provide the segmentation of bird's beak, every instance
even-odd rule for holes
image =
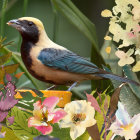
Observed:
[[[20,30],[21,27],[20,22],[18,19],[15,19],[8,21],[7,24],[12,27],[17,28],[15,29]]]

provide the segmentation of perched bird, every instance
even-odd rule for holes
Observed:
[[[21,54],[22,59],[28,71],[36,78],[42,81],[50,83],[57,85],[70,85],[76,82],[80,82],[84,80],[96,79],[102,79],[106,78],[115,80],[123,82],[132,83],[138,85],[140,85],[140,84],[124,77],[118,76],[103,70],[99,68],[94,64],[73,52],[57,44],[50,40],[46,33],[43,25],[41,21],[38,19],[31,17],[23,17],[18,19],[10,20],[7,24],[17,29],[20,33],[22,37]]]

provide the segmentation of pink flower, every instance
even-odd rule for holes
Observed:
[[[61,120],[64,116],[65,118],[66,112],[62,109],[60,108],[54,109],[56,105],[59,101],[59,98],[57,97],[51,96],[53,97],[49,97],[44,100],[43,103],[40,101],[42,100],[40,100],[35,103],[34,104],[34,109],[33,114],[34,116],[29,118],[28,123],[28,127],[34,127],[44,135],[50,134],[52,132],[53,128],[51,125],[52,124],[59,122],[59,120]]]
[[[136,37],[135,31],[132,32],[132,31],[128,33],[128,37],[131,39]]]

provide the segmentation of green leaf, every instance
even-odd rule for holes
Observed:
[[[51,0],[53,5],[55,9],[60,11],[63,15],[67,17],[69,21],[73,24],[88,38],[92,43],[97,50],[98,50],[98,46],[96,32],[95,26],[86,16],[82,14],[80,10],[69,0]]]
[[[140,82],[137,77],[135,73],[133,72],[132,71],[129,66],[124,66],[123,69],[124,73],[127,77],[128,78],[133,80],[139,83],[140,83]],[[132,84],[129,83],[129,85],[134,94],[140,99],[140,86],[139,86]]]
[[[43,97],[44,95],[41,91],[34,89],[30,89],[34,92],[35,92],[38,97]]]
[[[6,66],[5,65],[2,69],[1,67],[0,70],[4,70],[6,73],[10,74],[14,73],[17,69],[19,65],[20,64],[14,64]]]
[[[53,132],[49,135],[59,138],[61,140],[71,140],[70,135],[70,129],[68,128],[59,128],[58,124],[54,124],[53,127]]]
[[[98,95],[97,100],[102,111],[104,111],[105,116],[107,112],[108,111],[104,110],[104,107],[107,99],[108,103],[111,102],[110,101],[110,96],[108,95],[106,95],[107,89],[100,95],[101,98],[101,102],[99,97]],[[101,115],[98,111],[97,113],[96,111],[95,118],[97,121],[97,123],[99,131],[100,132],[102,128],[103,123],[104,125],[104,121],[103,112]],[[108,105],[108,109],[109,107],[109,103]]]
[[[12,56],[12,52],[9,52],[9,53],[2,56],[0,56],[0,65],[2,65],[6,63],[10,58]]]
[[[11,65],[5,66],[1,68],[0,69],[0,82],[4,80],[3,79],[5,75],[5,73],[11,74],[15,72],[17,69],[19,65],[20,64],[13,64]]]
[[[77,140],[89,140],[90,138],[90,136],[88,132],[86,130],[85,133],[81,135],[81,136],[76,139]]]
[[[77,27],[77,29],[81,31],[89,40],[92,44],[91,59],[91,61],[97,65],[97,66],[102,67],[102,64],[106,65],[105,64],[104,60],[99,51],[97,38],[96,33],[95,25],[75,6],[71,1],[72,0],[51,0],[52,4],[53,4],[54,8],[55,9],[61,12],[73,25]],[[100,89],[102,90],[106,88],[110,83],[110,82],[96,81],[92,81],[92,90],[98,88],[96,87],[101,87]]]
[[[119,95],[120,100],[125,107],[127,111],[131,117],[140,112],[140,99],[138,98],[137,97],[132,91],[130,87],[128,85],[124,85],[121,90],[120,93],[120,97]],[[116,81],[112,80],[111,80],[115,88],[117,88],[119,86],[121,82]],[[106,68],[106,71],[110,72],[110,70]]]
[[[10,139],[15,140],[19,140],[19,138],[17,138],[13,131],[9,128],[2,126],[2,131],[0,132],[5,132],[6,130],[5,138],[2,138],[2,140],[12,140]]]
[[[35,137],[41,134],[40,133],[40,132],[34,128],[32,127],[29,128],[28,125],[28,118],[32,116],[27,113],[22,111],[16,107],[15,107],[13,108],[12,108],[10,113],[9,116],[10,118],[10,116],[14,116],[14,122],[13,124],[9,126],[14,132],[17,137],[22,140],[23,140],[23,137],[25,140],[27,139]]]
[[[17,105],[19,107],[21,107],[28,110],[32,110],[30,111],[34,110],[33,104],[38,100],[39,100],[39,97],[33,97],[31,93],[29,92],[20,92],[18,89],[18,91],[23,98],[19,100],[19,101]]]
[[[19,66],[22,71],[26,73],[24,74],[30,79],[34,86],[38,89],[40,89],[40,88],[37,83],[36,81],[37,80],[33,78],[29,72],[28,72],[21,59],[21,56],[17,55],[13,53],[12,55],[14,62],[21,64]],[[10,52],[10,50],[6,48],[3,48],[5,52]]]
[[[136,114],[140,113],[140,99],[138,99],[132,91],[129,86],[125,85],[127,86],[123,86],[120,93],[120,100],[124,105],[128,112],[131,117],[135,115]]]

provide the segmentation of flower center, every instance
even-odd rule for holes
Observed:
[[[131,122],[130,124],[123,126],[125,125],[119,126],[125,130],[130,130],[133,125]]]
[[[73,123],[76,124],[80,122],[85,120],[86,116],[84,113],[80,113],[78,114],[74,114],[74,116],[72,118]]]

